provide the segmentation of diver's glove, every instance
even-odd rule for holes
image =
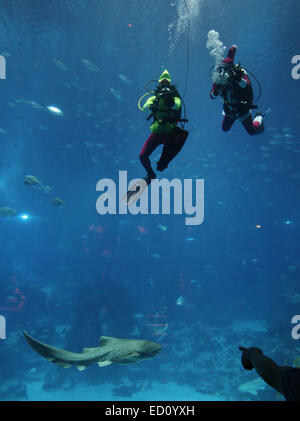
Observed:
[[[254,347],[246,348],[240,346],[239,349],[242,351],[241,362],[243,366],[246,370],[251,370],[254,368],[252,363],[251,360],[253,357],[255,353],[263,354],[262,350],[258,348]]]

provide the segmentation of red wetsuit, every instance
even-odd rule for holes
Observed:
[[[253,121],[250,109],[253,94],[250,80],[246,74],[244,74],[239,82],[235,81],[231,84],[227,85],[219,85],[214,83],[210,92],[211,99],[215,99],[220,94],[224,100],[224,104],[223,109],[225,114],[222,126],[223,131],[229,131],[236,119],[239,119],[249,134],[254,135],[262,133],[264,129],[262,122],[258,121]]]

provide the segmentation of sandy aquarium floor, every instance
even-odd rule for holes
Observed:
[[[217,396],[199,393],[194,389],[188,386],[182,385],[172,382],[166,384],[154,383],[151,390],[141,391],[133,394],[131,398],[124,398],[113,395],[113,386],[104,385],[100,386],[79,386],[66,391],[60,390],[48,392],[43,390],[42,387],[43,383],[40,381],[27,384],[28,401],[163,401],[223,401],[226,399],[219,395]]]

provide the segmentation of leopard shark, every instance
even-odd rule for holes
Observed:
[[[83,370],[88,366],[92,364],[97,363],[99,367],[104,367],[113,364],[128,364],[135,363],[141,360],[151,358],[158,354],[162,349],[161,345],[148,340],[119,338],[104,336],[100,336],[100,346],[92,348],[83,348],[81,353],[76,353],[54,347],[38,341],[32,337],[25,331],[23,331],[25,338],[30,346],[38,353],[51,362],[65,368],[76,366],[78,370]]]

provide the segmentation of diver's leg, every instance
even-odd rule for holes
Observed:
[[[225,115],[223,121],[222,126],[222,130],[226,132],[229,131],[233,124],[234,124],[235,120],[236,119],[229,117],[231,116]]]
[[[242,123],[246,130],[248,134],[252,135],[256,135],[262,133],[264,130],[263,117],[260,115],[256,116],[253,121],[252,118],[252,116],[250,114],[246,119],[242,121]]]
[[[173,131],[165,135],[164,140],[164,147],[160,158],[157,164],[157,170],[162,171],[167,168],[172,159],[179,153],[185,143],[189,133],[185,130],[178,127],[176,127]]]
[[[143,146],[143,147],[139,155],[140,160],[150,178],[156,178],[156,175],[153,170],[151,164],[149,157],[152,153],[163,141],[162,142],[162,138],[159,134],[153,133],[148,137],[148,138]]]

